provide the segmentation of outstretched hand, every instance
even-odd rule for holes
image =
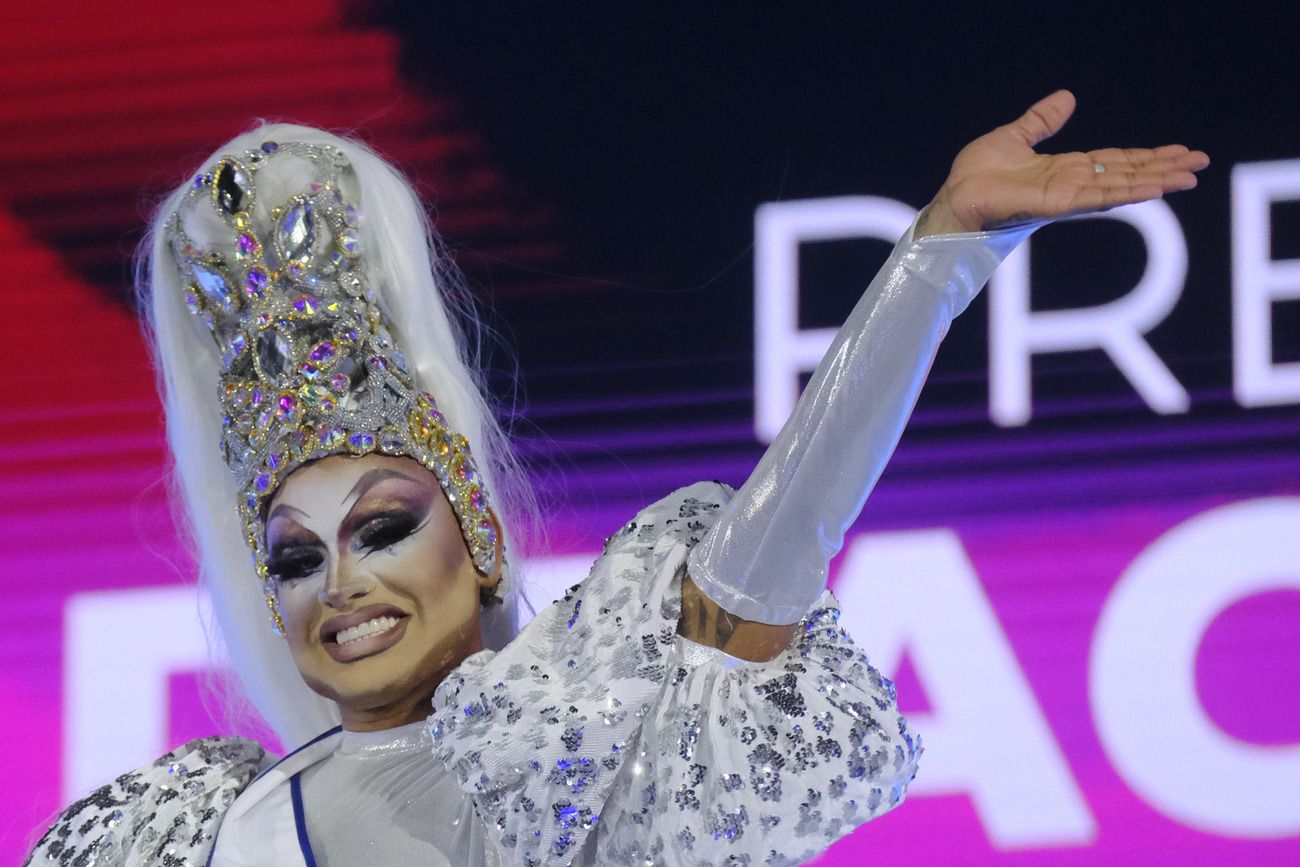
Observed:
[[[1209,165],[1208,155],[1181,145],[1168,145],[1154,149],[1114,148],[1052,155],[1036,153],[1033,147],[1060,130],[1075,110],[1075,98],[1068,90],[1060,90],[1034,104],[1023,116],[978,138],[961,150],[954,161],[948,179],[920,218],[914,237],[951,232],[971,232],[1104,210],[1123,205],[1161,197],[1164,193],[1193,188],[1197,182],[1194,173]]]

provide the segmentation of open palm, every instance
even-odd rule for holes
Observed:
[[[1195,172],[1209,165],[1208,155],[1177,144],[1154,148],[1115,148],[1059,154],[1041,154],[1034,151],[1035,145],[1059,131],[1075,110],[1075,97],[1062,89],[1036,103],[1016,121],[997,128],[968,144],[955,158],[948,178],[927,211],[918,234],[974,231],[1091,212],[1159,197],[1166,193],[1195,187]]]

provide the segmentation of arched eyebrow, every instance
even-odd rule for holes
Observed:
[[[309,517],[305,512],[291,505],[282,503],[276,506],[267,516],[266,523],[268,524],[278,516],[293,517],[287,513],[293,512],[296,515],[305,518]]]
[[[391,469],[375,468],[362,475],[352,489],[346,494],[341,503],[346,502],[354,497],[359,498],[365,494],[369,489],[380,482],[393,477],[400,478],[418,484],[418,480],[400,472]]]

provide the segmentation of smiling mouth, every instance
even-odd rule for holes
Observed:
[[[388,616],[381,616],[342,630],[335,635],[334,640],[336,644],[342,647],[367,638],[385,633],[395,627],[399,622],[399,618]]]

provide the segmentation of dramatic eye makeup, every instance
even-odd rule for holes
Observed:
[[[355,528],[349,533],[352,550],[364,552],[363,556],[392,547],[422,529],[428,522],[430,510],[427,503],[419,503],[402,500],[394,500],[361,509],[356,521],[350,518],[348,522]]]
[[[317,571],[323,565],[325,558],[320,546],[298,545],[286,545],[273,548],[267,560],[267,566],[270,576],[278,583],[285,583],[307,577]]]
[[[320,539],[300,523],[309,517],[304,512],[293,506],[283,503],[273,508],[268,515],[266,536],[269,552],[266,563],[269,575],[279,585],[309,576],[321,567],[325,560],[325,548]]]
[[[424,528],[430,520],[438,490],[401,473],[384,469],[371,471],[362,476],[343,500],[357,498],[337,528],[340,550],[356,552],[362,559],[395,547]],[[328,555],[328,546],[306,526],[312,519],[306,512],[287,504],[281,504],[273,508],[267,519],[269,554],[266,565],[273,579],[281,584],[312,576],[324,566]]]
[[[340,534],[340,542],[366,555],[394,546],[420,530],[428,523],[436,491],[405,474],[386,469],[376,469],[368,472],[361,477],[348,495],[358,497],[344,519]]]
[[[303,514],[292,507],[282,506],[274,511],[268,522],[267,541],[270,549],[267,561],[268,572],[278,584],[308,576],[321,567],[325,559],[325,548],[320,539],[300,525],[288,513]]]

